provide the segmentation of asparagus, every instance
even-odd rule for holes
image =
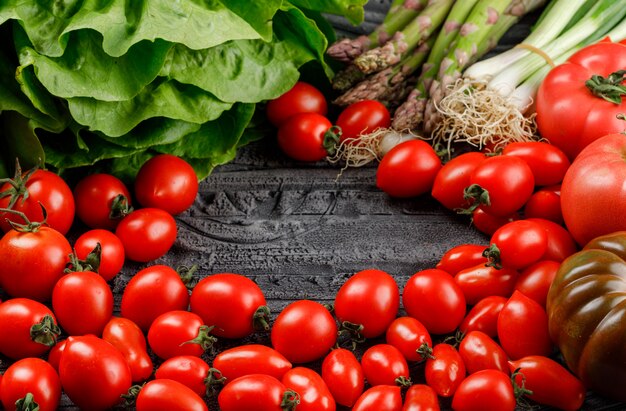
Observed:
[[[364,73],[369,74],[380,71],[399,62],[405,52],[409,52],[421,44],[427,39],[442,25],[455,0],[431,0],[418,16],[401,31],[397,32],[392,39],[380,47],[374,48],[362,54],[354,60],[354,64]]]

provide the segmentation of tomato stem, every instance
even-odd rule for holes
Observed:
[[[70,261],[68,263],[64,271],[66,274],[69,273],[89,271],[96,272],[98,271],[100,264],[101,246],[99,242],[98,242],[96,247],[92,250],[84,260],[79,259],[77,255],[75,249],[69,256]]]
[[[341,127],[337,126],[332,126],[324,133],[322,145],[329,155],[331,156],[335,154],[337,150],[337,146],[340,141],[342,133]]]
[[[626,95],[626,86],[621,84],[626,80],[626,70],[620,70],[611,74],[606,78],[599,75],[593,75],[590,79],[585,82],[586,87],[590,90],[593,95],[600,97],[609,102],[619,105],[622,103],[622,97]]]
[[[464,215],[471,215],[479,206],[484,205],[490,206],[490,201],[489,192],[477,184],[472,184],[464,189],[464,199],[472,201],[471,205],[467,208],[463,209],[456,209],[456,213]]]
[[[113,200],[111,204],[109,215],[109,219],[115,220],[116,219],[120,219],[128,215],[134,210],[126,196],[122,194],[118,194]]]
[[[348,321],[343,321],[338,332],[339,337],[348,336],[351,343],[351,346],[353,351],[356,349],[357,345],[366,341],[366,339],[361,333],[364,327],[362,324],[358,324],[352,323]]]
[[[57,338],[61,333],[61,329],[55,322],[51,315],[45,315],[40,322],[31,326],[30,331],[30,337],[32,341],[42,344],[46,346],[50,347],[54,346],[57,342]]]
[[[489,261],[484,265],[488,267],[493,267],[498,270],[502,269],[501,260],[501,252],[495,243],[493,243],[483,251],[482,256],[487,258]]]
[[[514,393],[516,400],[520,400],[524,396],[531,396],[534,392],[525,388],[525,376],[521,371],[521,367],[514,370],[511,376],[511,381],[514,389]],[[516,380],[519,375],[521,378],[521,383],[519,386]]]
[[[420,346],[416,351],[422,358],[422,360],[431,359],[436,359],[433,355],[433,349],[429,345],[427,342],[423,342]]]
[[[204,380],[204,384],[206,387],[206,395],[209,396],[217,391],[217,388],[225,385],[227,378],[223,376],[219,370],[215,368],[210,368],[208,372],[207,376]]]
[[[10,196],[10,199],[7,208],[11,209],[16,204],[18,199],[22,196],[22,204],[29,196],[29,192],[26,186],[26,184],[31,176],[39,167],[34,167],[24,174],[23,173],[18,158],[16,158],[15,173],[13,178],[4,178],[0,179],[0,184],[8,183],[12,186],[10,188],[0,193],[0,198]]]
[[[399,376],[394,380],[395,384],[403,388],[407,388],[411,386],[413,384],[410,377],[403,376]]]
[[[120,397],[124,399],[123,408],[135,408],[136,399],[139,393],[143,387],[146,383],[139,385],[134,385],[129,388],[126,394],[122,394]]]
[[[39,204],[42,210],[43,218],[41,222],[31,222],[27,216],[22,212],[8,208],[0,208],[0,212],[4,213],[8,213],[17,215],[26,223],[22,224],[13,221],[7,218],[6,220],[13,229],[20,232],[29,232],[34,233],[38,231],[41,226],[47,224],[47,212],[44,206],[39,201]]]
[[[215,327],[216,326],[212,326],[203,325],[199,327],[197,336],[194,339],[181,343],[181,345],[188,344],[196,344],[200,345],[203,350],[206,351],[212,347],[214,343],[218,341],[216,337],[210,334]]]
[[[253,315],[253,326],[255,330],[259,330],[270,331],[270,323],[269,325],[271,311],[268,306],[264,305],[263,306],[259,306]]]
[[[297,406],[300,402],[300,397],[298,393],[293,390],[289,389],[284,392],[282,400],[280,406],[284,411],[296,411]]]
[[[193,275],[197,272],[198,267],[199,266],[195,264],[189,267],[187,266],[179,266],[176,270],[180,277],[183,283],[190,290],[192,290],[196,282]]]
[[[32,393],[28,392],[23,398],[18,399],[15,403],[15,411],[39,411],[40,407],[35,401]]]

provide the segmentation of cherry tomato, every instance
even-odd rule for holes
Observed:
[[[125,255],[128,259],[139,262],[148,262],[156,259],[166,254],[173,244],[176,238],[177,231],[176,222],[170,214],[160,209],[154,208],[145,208],[134,211],[122,219],[116,229],[115,233],[124,245]]]
[[[146,380],[151,376],[153,369],[153,363],[147,351],[146,340],[140,328],[129,319],[117,317],[112,317],[105,326],[102,335],[102,339],[110,343],[121,352],[129,365],[133,382],[138,382]]]
[[[366,379],[370,386],[383,385],[392,385],[410,383],[408,363],[400,350],[389,344],[376,344],[366,350],[362,357],[361,362],[362,368]]]
[[[29,357],[38,357],[46,353],[55,343],[60,332],[54,315],[48,307],[36,301],[23,298],[16,298],[0,303],[0,347],[0,353],[14,360]]]
[[[204,278],[194,286],[190,299],[191,311],[199,315],[203,320],[205,324],[215,326],[213,334],[220,337],[233,338],[243,338],[252,334],[256,328],[264,328],[269,329],[269,310],[263,293],[259,286],[252,280],[240,274],[223,273],[212,275]]]
[[[0,287],[8,294],[13,297],[23,297],[42,302],[49,301],[55,284],[62,276],[72,250],[68,241],[59,231],[43,226],[32,232],[23,232],[12,230],[6,233],[0,240]]]
[[[491,236],[501,227],[508,223],[520,219],[519,214],[515,212],[503,217],[493,215],[485,211],[482,207],[477,207],[472,213],[472,224],[478,231],[487,235]]]
[[[282,378],[282,382],[286,388],[298,393],[299,397],[299,403],[296,410],[303,411],[336,411],[336,403],[326,384],[320,375],[316,372],[308,368],[302,367],[297,367],[288,371]]]
[[[141,388],[136,399],[136,411],[208,411],[208,408],[203,399],[189,388],[177,381],[166,379],[157,379],[149,382]]]
[[[97,274],[89,271],[71,273],[64,276],[55,285],[52,296],[52,306],[60,325],[67,334],[76,336],[88,334],[101,335],[104,328],[111,318],[113,313],[113,305],[114,301],[112,291],[104,279]]]
[[[99,229],[114,230],[121,219],[123,217],[131,211],[131,197],[128,189],[123,182],[114,176],[109,174],[98,173],[89,175],[81,179],[75,187],[73,192],[76,204],[76,213],[78,217],[84,224],[93,229]]]
[[[484,211],[495,216],[505,217],[522,208],[533,193],[535,183],[532,171],[526,162],[520,158],[512,156],[494,156],[487,158],[475,168],[470,177],[470,185],[466,189],[466,195],[474,199],[475,204],[480,204]]]
[[[524,214],[525,218],[539,218],[552,221],[558,224],[563,224],[564,221],[561,206],[560,185],[543,188],[535,192],[528,200],[524,207]]]
[[[440,410],[438,397],[434,390],[426,384],[413,384],[406,392],[402,411],[438,411]]]
[[[319,303],[308,300],[300,300],[291,303],[281,311],[275,320],[271,332],[271,341],[273,347],[291,362],[298,363],[310,362],[325,356],[336,342],[337,338],[337,327],[335,320],[326,307]]]
[[[426,382],[440,397],[452,397],[466,376],[466,369],[462,359],[458,351],[452,345],[445,343],[440,343],[435,345],[432,351],[432,357],[426,360],[425,373]]]
[[[577,245],[569,231],[560,225],[548,220],[537,218],[530,218],[526,220],[535,222],[543,226],[548,236],[548,247],[541,259],[561,262],[566,258],[575,253],[578,249]]]
[[[504,268],[498,269],[483,263],[460,271],[454,278],[455,282],[462,291],[467,304],[474,305],[483,299],[490,296],[499,296],[508,297],[512,294],[519,272],[511,268]]]
[[[567,156],[562,150],[555,146],[547,143],[534,141],[535,142],[513,142],[506,145],[502,151],[502,155],[514,156],[523,159],[529,166],[533,173],[536,186],[546,186],[561,183],[566,172],[570,165],[570,162]]]
[[[327,115],[327,102],[323,94],[315,87],[307,83],[299,81],[288,91],[277,98],[269,101],[266,107],[266,112],[268,119],[273,125],[278,127],[284,123],[287,119],[295,114],[302,113],[316,113],[323,116]]]
[[[548,236],[545,229],[539,224],[533,221],[525,220],[518,220],[506,224],[498,229],[492,236],[490,240],[490,246],[486,253],[492,264],[499,266],[515,269],[521,269],[526,267],[535,262],[539,261],[548,249]]]
[[[319,114],[313,113],[300,113],[292,116],[279,127],[277,135],[278,143],[281,150],[289,157],[295,160],[309,162],[319,161],[325,158],[328,154],[327,150],[324,145],[325,135],[332,128],[332,123],[325,117]]]
[[[160,358],[166,360],[173,357],[183,355],[190,355],[200,357],[214,342],[216,339],[209,334],[210,328],[206,326],[198,315],[187,311],[169,311],[157,317],[150,326],[147,336],[148,343],[155,355]]]
[[[509,370],[506,353],[493,339],[483,332],[475,330],[465,334],[460,344],[458,350],[465,365],[468,375],[484,369],[495,369],[504,372],[508,374]]]
[[[63,340],[57,342],[50,350],[48,354],[47,359],[48,363],[53,366],[54,369],[58,372],[59,368],[60,358],[67,342],[67,340]]]
[[[466,208],[471,204],[464,197],[464,189],[470,185],[470,175],[474,170],[487,156],[483,153],[472,151],[458,155],[443,165],[436,175],[432,188],[431,195],[445,207],[451,210]]]
[[[210,366],[200,357],[183,355],[170,358],[162,363],[155,372],[155,379],[167,379],[176,381],[191,389],[194,393],[201,397],[206,394],[207,386],[205,380],[209,375],[210,371]]]
[[[198,179],[192,166],[181,158],[170,154],[159,154],[146,161],[139,170],[135,179],[134,190],[137,201],[144,207],[161,209],[172,215],[177,215],[187,210],[194,202],[198,192]]]
[[[548,356],[552,351],[552,343],[550,339],[548,328],[548,317],[545,310],[535,301],[518,291],[514,291],[513,295],[509,299],[500,312],[497,325],[499,341],[502,347],[511,359],[515,360],[530,355],[539,355]]]
[[[402,405],[401,388],[398,386],[378,385],[370,388],[364,392],[359,398],[352,409],[352,411],[402,411]]]
[[[364,374],[360,363],[352,352],[342,348],[338,348],[331,351],[325,358],[322,363],[322,377],[331,392],[336,403],[348,407],[352,407],[363,392],[364,388]]]
[[[368,269],[356,273],[352,276],[341,286],[336,295],[334,305],[336,318],[343,324],[348,323],[361,326],[360,335],[365,338],[373,338],[382,335],[397,315],[400,297],[398,287],[393,277],[384,271],[373,269]]]
[[[289,390],[277,379],[269,375],[257,374],[252,374],[237,378],[224,387],[220,392],[218,396],[218,400],[219,406],[222,411],[283,411],[288,405],[280,405],[284,403],[291,404],[292,410],[298,399],[298,394],[291,390]]]
[[[533,392],[527,397],[540,404],[552,406],[562,410],[574,411],[580,409],[584,401],[586,390],[582,382],[561,365],[555,361],[544,356],[528,356],[517,360],[509,362],[511,373],[519,369],[520,373],[516,375],[516,382],[519,386],[524,382],[524,387]]]
[[[544,260],[531,265],[522,271],[515,284],[515,289],[539,303],[544,309],[546,306],[547,294],[559,268],[560,264],[554,261]]]
[[[0,200],[0,208],[7,208],[24,213],[31,222],[43,222],[44,218],[42,207],[45,208],[47,216],[46,221],[48,226],[64,235],[68,232],[74,220],[75,204],[71,189],[60,176],[50,171],[38,169],[28,171],[22,174],[21,169],[17,168],[15,177],[9,182],[4,182],[0,188],[0,192],[3,196]],[[7,220],[21,224],[25,223],[21,217],[15,214],[0,211],[0,228],[6,233],[12,229]]]
[[[88,255],[94,251],[99,243],[100,247],[99,263],[97,269],[97,273],[101,275],[107,282],[113,279],[121,270],[123,266],[125,257],[124,251],[124,247],[120,239],[110,231],[102,229],[95,229],[84,233],[75,241],[74,248],[77,257],[82,260],[87,259]]]
[[[186,279],[181,278],[180,274],[170,267],[163,265],[155,265],[143,269],[136,273],[127,284],[123,292],[121,302],[121,315],[135,322],[146,333],[153,321],[160,315],[170,311],[186,311],[189,305],[189,293],[185,283]]]
[[[493,338],[497,337],[497,322],[500,312],[508,300],[509,299],[501,296],[490,296],[481,300],[474,305],[464,319],[459,327],[460,331],[466,334],[475,330],[482,331],[490,337]]]
[[[404,307],[408,315],[420,321],[431,334],[446,334],[455,330],[464,318],[466,310],[466,301],[462,290],[448,273],[437,269],[427,269],[416,273],[408,280],[404,288],[402,299]]]
[[[231,381],[242,376],[252,374],[263,374],[272,376],[280,380],[288,370],[292,368],[291,362],[284,357],[281,353],[270,347],[258,344],[247,344],[235,347],[220,352],[213,360],[213,368],[219,371],[220,375],[225,378],[227,384]]]
[[[414,318],[405,316],[396,319],[391,323],[386,332],[386,339],[387,343],[397,348],[403,355],[407,361],[420,361],[426,358],[421,353],[429,348],[432,348],[432,340],[430,334],[424,325]]]
[[[391,123],[391,117],[387,108],[380,102],[373,100],[364,100],[351,104],[342,110],[336,121],[336,125],[342,129],[341,141],[358,138],[360,135],[370,133],[379,128],[388,128]]]
[[[488,369],[471,374],[463,381],[458,388],[453,398],[452,407],[455,411],[480,411],[487,410],[510,411],[515,410],[516,400],[513,388],[509,375],[498,370]]]
[[[64,391],[72,402],[81,409],[90,410],[105,410],[113,407],[120,403],[122,394],[126,394],[132,383],[130,367],[120,351],[107,342],[92,335],[69,337],[60,359],[59,372],[61,383]]]
[[[61,382],[57,373],[53,367],[44,360],[37,358],[24,358],[10,365],[5,372],[3,377],[0,381],[0,399],[5,410],[9,411],[16,410],[16,402],[24,398],[29,393],[33,396],[33,400],[38,406],[38,411],[54,411],[58,409],[61,393]]]
[[[443,255],[438,263],[437,262],[436,268],[444,271],[453,276],[454,276],[460,271],[475,266],[479,264],[488,262],[488,259],[482,254],[487,246],[478,244],[461,244],[450,249]]]

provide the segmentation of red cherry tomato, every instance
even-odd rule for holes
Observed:
[[[155,379],[167,379],[176,381],[191,389],[194,393],[201,397],[205,396],[207,388],[205,380],[209,375],[210,371],[210,366],[202,359],[198,357],[182,355],[170,358],[162,363],[155,372]]]
[[[570,165],[570,161],[565,153],[557,147],[548,143],[534,141],[536,142],[513,142],[506,145],[502,152],[503,155],[514,156],[523,159],[529,166],[533,173],[536,186],[546,186],[560,183]]]
[[[363,326],[359,333],[366,338],[373,338],[382,335],[397,315],[400,297],[398,287],[393,277],[384,271],[373,269],[368,269],[356,273],[352,276],[341,286],[336,295],[334,305],[336,318],[342,323],[346,322]]]
[[[426,382],[440,397],[452,397],[466,375],[466,369],[462,359],[459,353],[453,346],[446,343],[441,343],[434,346],[432,353],[432,357],[426,360],[425,373]]]
[[[548,247],[541,259],[561,262],[566,258],[575,253],[578,249],[577,245],[572,236],[564,227],[551,221],[537,218],[530,218],[526,220],[535,222],[543,226],[548,236]]]
[[[128,259],[139,262],[148,262],[156,259],[166,254],[174,243],[177,232],[176,222],[170,214],[160,209],[154,208],[144,208],[134,211],[122,219],[116,229],[115,233],[124,245],[125,255]]]
[[[67,334],[78,336],[88,334],[101,336],[105,326],[112,317],[114,300],[112,292],[105,280],[97,274],[89,271],[66,274],[58,281],[54,288],[52,296],[52,306],[60,325]]]
[[[222,273],[206,277],[195,285],[190,298],[191,311],[199,315],[203,320],[205,324],[215,326],[213,334],[220,337],[233,338],[243,338],[252,334],[256,328],[263,328],[263,323],[268,330],[269,310],[263,292],[255,282],[240,274]]]
[[[89,175],[81,179],[75,187],[73,192],[76,203],[76,213],[78,217],[84,224],[93,229],[99,229],[114,230],[121,219],[123,217],[130,212],[131,198],[129,190],[121,180],[112,175],[99,173]]]
[[[340,127],[342,131],[341,137],[341,141],[348,139],[355,139],[364,134],[370,133],[379,128],[388,128],[391,123],[391,117],[387,108],[380,102],[373,100],[363,100],[349,105],[340,113],[336,121],[336,125]]]
[[[431,334],[446,334],[455,330],[464,318],[466,310],[466,302],[461,288],[455,283],[454,278],[444,271],[436,269],[426,269],[415,274],[408,280],[404,288],[402,299],[404,307],[408,315],[420,321]]]
[[[3,377],[0,381],[0,399],[5,410],[15,410],[17,401],[25,398],[27,394],[33,395],[33,400],[38,406],[38,411],[54,411],[58,409],[61,393],[61,382],[57,373],[53,367],[44,360],[37,358],[24,358],[10,365],[5,372]]]
[[[472,331],[464,335],[459,347],[459,353],[465,365],[467,372],[471,374],[484,369],[495,369],[504,372],[508,374],[509,370],[506,353],[493,339],[486,334],[480,331]]]
[[[170,311],[159,316],[154,320],[149,329],[147,335],[148,343],[155,355],[160,358],[166,360],[173,357],[183,355],[190,355],[199,357],[211,346],[215,339],[209,333],[210,329],[205,325],[200,317],[193,313],[185,311]]]
[[[300,401],[296,408],[300,411],[336,411],[336,403],[322,377],[316,372],[308,368],[302,367],[297,367],[288,371],[282,378],[282,382],[286,388],[298,393]]]
[[[136,411],[208,411],[208,408],[203,399],[189,388],[177,381],[166,379],[157,379],[149,382],[144,386],[140,390],[136,400]]]
[[[535,262],[539,261],[548,249],[548,236],[544,228],[539,224],[533,221],[525,220],[518,220],[506,224],[498,229],[492,236],[490,240],[490,248],[485,253],[494,265],[516,269],[521,269],[526,267]]]
[[[352,407],[363,392],[364,388],[364,376],[362,368],[358,360],[352,352],[342,348],[338,348],[331,351],[324,359],[322,365],[322,377],[334,398],[336,403],[348,407]]]
[[[552,221],[558,224],[563,224],[564,221],[561,206],[560,185],[543,188],[535,192],[528,200],[524,207],[524,214],[525,218],[539,218]]]
[[[402,411],[402,405],[401,388],[398,386],[381,385],[368,388],[359,398],[352,409],[352,411]]]
[[[560,266],[559,262],[544,260],[531,265],[522,271],[515,284],[515,289],[539,303],[545,309],[546,305],[547,295],[551,284]]]
[[[219,406],[222,411],[283,411],[288,405],[281,406],[284,403],[291,404],[292,408],[298,400],[298,394],[291,390],[289,390],[277,379],[269,375],[257,374],[252,374],[237,378],[224,387],[220,392],[218,396],[218,400]]]
[[[55,343],[60,332],[54,315],[48,307],[36,301],[23,298],[16,298],[0,303],[0,347],[0,353],[14,360],[30,357],[39,357],[46,353]]]
[[[134,190],[137,201],[144,207],[149,207],[161,209],[173,215],[179,214],[187,210],[194,202],[198,192],[198,179],[192,166],[181,158],[170,154],[161,154],[151,158],[142,165],[135,179]]]
[[[520,218],[517,212],[512,213],[507,216],[502,217],[493,215],[485,211],[482,207],[477,207],[472,213],[472,224],[478,231],[487,235],[488,236],[492,236],[498,229],[506,224],[519,219]]]
[[[475,266],[479,264],[488,262],[488,259],[482,254],[487,246],[478,244],[461,244],[450,249],[443,255],[438,263],[437,262],[436,268],[444,271],[454,277],[459,271]]]
[[[273,347],[291,362],[296,363],[305,363],[319,359],[326,355],[337,340],[337,327],[335,320],[326,307],[319,303],[308,300],[300,300],[291,303],[281,311],[275,320],[271,330],[271,341]]]
[[[386,332],[386,339],[387,343],[397,348],[403,355],[407,361],[421,361],[425,358],[422,353],[432,347],[432,340],[427,328],[415,318],[404,316],[396,319],[392,322]]]
[[[75,241],[74,248],[77,257],[81,260],[85,260],[92,251],[100,244],[100,258],[97,273],[101,275],[107,282],[113,279],[121,270],[123,266],[125,257],[124,251],[124,247],[120,239],[114,234],[107,230],[101,229],[95,229],[84,233]]]
[[[404,403],[402,411],[438,411],[440,410],[438,397],[434,390],[426,384],[414,384],[406,391]]]
[[[277,98],[269,101],[266,107],[266,112],[268,119],[273,125],[278,127],[284,123],[289,117],[299,113],[316,113],[323,116],[327,115],[327,103],[323,94],[316,87],[304,82],[297,82],[291,89]]]
[[[163,265],[155,265],[143,269],[136,273],[127,284],[122,295],[121,306],[121,315],[132,320],[146,333],[153,321],[160,315],[170,311],[186,311],[189,304],[189,294],[185,282],[187,278],[183,279],[180,274],[170,267]]]
[[[472,151],[458,155],[443,165],[436,175],[432,188],[431,195],[445,207],[451,210],[466,208],[471,204],[464,197],[464,189],[469,186],[470,175],[474,170],[486,157],[484,153],[476,152]]]
[[[147,380],[151,376],[153,369],[153,363],[147,351],[146,340],[140,328],[130,320],[125,318],[113,317],[109,321],[105,326],[102,335],[102,339],[110,343],[122,353],[130,368],[133,383]]]
[[[509,299],[501,296],[490,296],[481,300],[473,306],[459,327],[460,331],[466,334],[475,330],[482,331],[490,337],[493,338],[497,337],[497,322],[500,312],[508,300]]]
[[[509,375],[498,370],[488,369],[471,374],[463,381],[458,388],[453,398],[452,407],[455,411],[478,411],[487,410],[510,411],[515,410],[516,404],[516,399]]]
[[[281,150],[289,157],[295,160],[307,162],[312,162],[319,161],[325,158],[328,154],[327,150],[324,146],[325,135],[331,129],[332,123],[325,117],[319,114],[313,113],[300,113],[292,116],[283,123],[280,127],[277,134],[278,144]]]
[[[252,374],[261,374],[273,376],[277,379],[281,379],[287,371],[293,368],[291,362],[284,357],[281,353],[270,347],[258,344],[248,344],[235,347],[220,352],[213,360],[213,368],[219,371],[220,375],[226,379],[226,384],[239,377]]]
[[[410,381],[408,364],[402,353],[395,347],[389,344],[376,344],[366,350],[361,359],[361,363],[365,378],[370,386],[383,385],[394,385],[398,384],[402,385]]]
[[[392,197],[406,198],[415,197],[428,192],[432,189],[435,178],[441,167],[441,161],[430,144],[420,140],[410,140],[399,144],[391,149],[383,158],[378,166],[376,177],[376,183],[377,187]]]
[[[474,305],[483,299],[490,296],[499,296],[508,297],[512,294],[518,275],[518,271],[510,268],[506,268],[498,269],[483,263],[460,271],[454,278],[455,282],[462,291],[467,304]]]

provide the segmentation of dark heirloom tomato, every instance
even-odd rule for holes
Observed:
[[[626,402],[626,352],[624,348],[626,341],[626,232],[622,231],[594,238],[582,250],[566,259],[559,269],[548,293],[547,308],[551,338],[560,349],[569,368],[582,380],[585,385],[600,394]]]

